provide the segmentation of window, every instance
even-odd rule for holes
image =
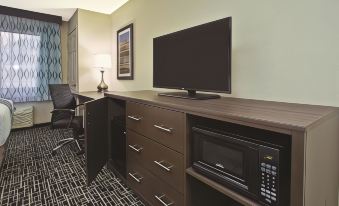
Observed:
[[[60,29],[58,24],[4,15],[0,15],[0,97],[13,100],[15,102],[40,101],[49,100],[48,84],[61,83],[62,76],[61,70]]]
[[[38,60],[40,53],[40,36],[31,35],[6,32],[0,32],[0,45],[2,57],[1,65],[2,71],[2,77],[5,77],[2,82],[1,88],[12,89],[20,91],[20,88],[24,88],[31,89],[37,88],[38,84],[38,79],[37,75],[39,70],[39,65]],[[5,78],[7,77],[13,77],[11,78]]]

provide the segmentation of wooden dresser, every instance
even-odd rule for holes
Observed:
[[[227,205],[261,205],[251,199],[194,171],[192,167],[191,155],[192,145],[190,130],[194,118],[204,118],[269,132],[275,132],[288,137],[291,141],[290,160],[290,185],[289,192],[291,206],[337,206],[338,199],[339,165],[339,108],[320,106],[231,98],[225,98],[210,100],[190,100],[159,96],[153,91],[136,91],[134,92],[107,92],[104,97],[85,103],[86,159],[87,163],[86,167],[89,183],[94,180],[97,174],[106,163],[115,158],[112,152],[116,136],[111,122],[120,119],[123,123],[125,132],[121,129],[121,138],[125,147],[125,164],[126,170],[122,170],[121,178],[141,197],[150,205],[161,206],[176,205],[180,206]]]
[[[170,205],[174,203],[177,205],[184,205],[184,155],[185,123],[185,117],[184,113],[132,101],[127,103],[127,107],[126,111],[127,119],[126,123],[127,129],[127,172],[128,174],[127,181],[138,193],[142,194],[151,205]]]

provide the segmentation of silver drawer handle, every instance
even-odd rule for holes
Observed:
[[[129,114],[128,118],[133,120],[138,121],[142,120],[142,117],[140,117],[130,116]]]
[[[171,168],[173,168],[173,165],[169,166],[165,166],[163,163],[166,161],[155,161],[153,162],[162,168],[169,172],[171,171]]]
[[[128,173],[130,177],[132,177],[136,182],[141,183],[141,181],[143,178],[144,177],[139,177],[139,178],[134,175],[137,175],[137,173],[133,173],[132,175],[132,173]]]
[[[167,206],[174,205],[174,202],[166,203],[162,200],[165,196],[166,195],[162,195],[160,196],[154,195],[154,196],[162,205]]]
[[[167,128],[162,125],[160,125],[154,124],[154,127],[167,132],[170,133],[172,133],[173,128]]]
[[[140,153],[142,149],[143,151],[143,148],[141,147],[137,148],[137,145],[128,145],[129,147],[130,148],[134,151]]]

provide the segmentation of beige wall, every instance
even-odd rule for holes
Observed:
[[[241,1],[230,0],[131,0],[112,14],[112,35],[113,43],[112,52],[113,64],[111,88],[115,90],[129,90],[152,89],[152,38],[178,30],[229,16],[233,16],[232,81],[232,96],[249,98],[339,106],[339,2],[335,0],[311,0],[259,1],[245,0]],[[116,81],[116,31],[131,22],[134,22],[135,34],[135,81]]]
[[[104,53],[111,54],[111,46],[112,42],[111,37],[111,15],[102,14],[85,10],[78,9],[78,45],[79,67],[79,91],[95,91],[97,86],[100,82],[101,74],[98,69],[93,68],[93,55],[97,53]],[[106,72],[104,77],[107,83],[112,77]]]
[[[24,107],[28,105],[33,105],[34,109],[34,113],[33,116],[34,120],[34,124],[39,124],[49,122],[51,117],[50,111],[52,111],[53,107],[52,103],[51,101],[47,101],[45,102],[36,102],[20,103],[16,103],[15,106],[16,108],[20,108]],[[63,79],[63,83],[67,83],[67,36],[68,24],[67,22],[63,22],[60,28],[61,32],[61,62]]]

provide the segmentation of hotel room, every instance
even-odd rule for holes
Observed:
[[[48,1],[0,0],[0,205],[73,205],[158,206],[339,206],[339,0],[264,1],[204,0],[70,0]]]

